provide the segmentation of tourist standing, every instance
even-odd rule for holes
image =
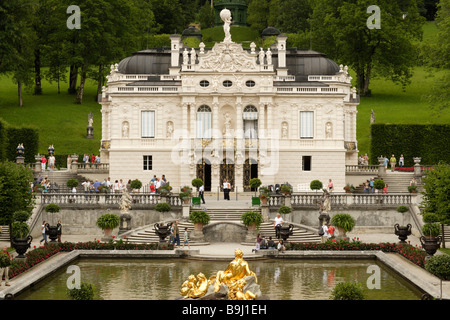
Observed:
[[[394,172],[395,170],[395,166],[397,161],[393,153],[390,159],[391,172]]]
[[[199,194],[203,204],[205,204],[204,193],[204,187],[203,185],[199,187]]]
[[[369,183],[370,189],[370,193],[374,193],[374,179],[372,178],[371,177]]]
[[[57,224],[57,240],[60,244],[61,242],[62,228],[62,224],[60,220],[59,220]]]
[[[180,246],[180,233],[178,223],[179,223],[177,219],[175,222],[175,225],[173,227],[173,234],[174,236],[173,243],[174,245],[176,241],[177,248],[181,247]]]
[[[2,281],[3,273],[5,276],[5,286],[10,286],[9,281],[9,266],[5,266],[7,267],[0,268],[0,288],[2,285]],[[11,256],[7,250],[7,248],[8,247],[4,246],[2,251],[0,254],[4,254],[5,255],[11,260]]]
[[[229,194],[230,192],[231,186],[227,179],[225,179],[223,183],[224,199],[225,200],[230,200]]]
[[[53,154],[49,156],[49,166],[51,170],[54,170],[55,166],[55,158]]]
[[[190,250],[190,246],[188,238],[188,229],[186,226],[184,233],[183,246],[183,250],[184,248],[184,246],[187,245]]]
[[[329,234],[328,233],[328,228],[327,224],[325,224],[322,226],[323,232],[323,236],[322,234],[321,239],[322,243],[325,243],[328,239]]]
[[[384,195],[385,194],[387,194],[387,190],[388,186],[386,183],[383,190]]]
[[[46,167],[47,159],[44,154],[41,159],[41,171],[45,172],[46,171]]]
[[[369,180],[365,180],[367,181],[364,183],[364,193],[369,193],[369,187],[370,185]]]
[[[330,180],[329,178],[328,187],[329,192],[333,191],[334,190],[334,186],[331,178]]]
[[[399,159],[399,166],[402,167],[404,166],[404,157],[402,153]]]
[[[386,173],[388,165],[389,160],[388,159],[386,156],[384,159],[384,163],[385,171],[384,169],[385,173]]]
[[[364,165],[366,165],[366,167],[369,163],[369,158],[367,154],[366,152],[363,159],[364,159]]]
[[[328,231],[328,238],[330,239],[334,239],[335,237],[335,229],[332,225],[328,225],[327,229],[328,227],[327,233]]]
[[[44,240],[45,244],[47,244],[47,232],[46,234],[47,229],[47,225],[49,225],[44,220],[41,226],[41,230],[42,236],[43,237],[40,241],[41,244]]]

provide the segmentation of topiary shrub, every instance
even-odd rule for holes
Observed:
[[[278,209],[278,213],[283,214],[288,214],[292,212],[292,209],[290,207],[286,206],[282,205],[284,206],[282,206]]]
[[[425,269],[437,277],[445,281],[450,279],[450,256],[446,254],[442,254],[438,255],[433,256],[426,262]]]
[[[77,187],[79,183],[77,179],[72,179],[74,178],[70,179],[69,179],[66,184],[68,188],[72,189]]]
[[[21,210],[14,212],[13,217],[13,221],[22,222],[26,222],[31,217],[31,213],[27,211]]]
[[[258,178],[252,178],[251,180],[250,178],[249,185],[250,187],[256,189],[260,187],[262,183],[260,179]]]
[[[142,185],[142,182],[140,180],[136,179],[134,180],[132,180],[130,184],[131,189],[133,189],[137,190],[141,189]]]
[[[362,287],[359,283],[351,282],[341,282],[336,285],[333,290],[331,294],[330,299],[335,300],[364,300],[365,296],[364,297],[364,292]]]
[[[434,223],[439,222],[439,218],[437,214],[433,213],[424,213],[422,218],[423,222],[428,223]]]
[[[425,223],[422,227],[422,232],[425,237],[437,237],[440,233],[440,225],[437,223]]]
[[[342,229],[346,232],[348,232],[352,231],[355,225],[355,222],[353,218],[348,214],[344,213],[334,215],[331,220],[331,224],[337,227]]]
[[[46,206],[45,209],[46,212],[55,213],[60,211],[60,209],[59,205],[55,204],[50,204]]]
[[[373,184],[375,189],[380,190],[384,188],[385,184],[384,180],[382,179],[376,179],[375,181],[374,179],[374,184]]]
[[[409,208],[407,206],[401,205],[397,207],[397,211],[401,213],[403,213],[409,211]]]
[[[313,190],[319,190],[323,188],[323,185],[321,181],[317,180],[312,180],[314,181],[311,181],[310,185],[310,189]]]
[[[159,212],[167,212],[171,211],[171,207],[170,204],[163,202],[162,203],[158,203],[155,207],[155,210]]]

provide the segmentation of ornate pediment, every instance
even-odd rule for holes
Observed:
[[[240,44],[231,42],[229,43],[222,42],[215,44],[211,51],[199,56],[198,71],[213,72],[249,72],[258,70],[256,62],[257,57],[245,51]]]

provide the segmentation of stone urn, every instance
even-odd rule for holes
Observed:
[[[160,240],[160,243],[165,243],[165,238],[170,235],[170,228],[172,224],[173,223],[169,223],[166,225],[155,223],[154,227],[155,231],[155,234],[159,236]]]
[[[410,234],[411,236],[411,230],[412,226],[413,225],[409,224],[406,226],[400,226],[398,223],[394,225],[395,235],[397,235],[400,241],[400,243],[406,243],[406,239],[407,239]]]
[[[28,249],[30,248],[33,238],[30,234],[27,238],[20,238],[22,239],[13,238],[12,243],[12,245],[18,254],[17,258],[26,258],[24,254],[25,254]]]
[[[47,233],[49,238],[51,242],[56,242],[57,240],[57,235],[58,237],[57,230],[57,226],[48,226]]]
[[[429,257],[433,256],[440,247],[442,241],[442,237],[440,236],[434,237],[426,236],[422,236],[419,238],[423,249],[427,252],[428,256]]]
[[[101,240],[105,242],[109,241],[113,239],[112,236],[112,230],[114,229],[103,229],[104,235],[102,239]]]
[[[279,234],[283,241],[284,242],[286,242],[290,235],[293,235],[293,230],[294,226],[291,224],[287,225],[289,226],[281,226],[279,229]]]

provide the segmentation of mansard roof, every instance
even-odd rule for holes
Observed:
[[[286,56],[286,67],[288,70],[288,74],[295,76],[297,81],[306,81],[309,75],[335,75],[339,70],[338,64],[321,53],[310,50],[299,50],[295,48],[287,49]],[[155,75],[162,74],[169,74],[169,69],[171,65],[171,51],[167,48],[159,49],[148,49],[136,52],[131,56],[124,59],[120,62],[118,68],[120,73],[125,74],[151,74]],[[273,54],[273,59],[274,69],[278,68],[278,53],[276,49],[271,49]],[[182,55],[180,52],[180,66],[182,61]]]

